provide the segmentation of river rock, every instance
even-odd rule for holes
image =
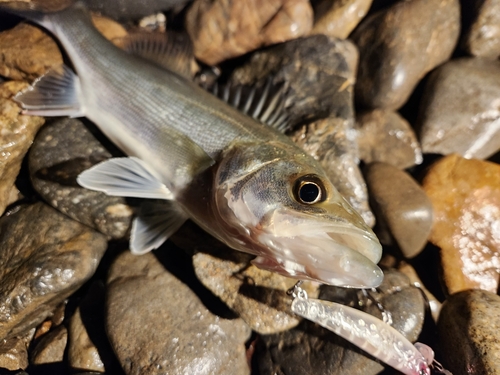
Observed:
[[[104,288],[102,284],[96,282],[92,285],[87,294],[71,317],[68,328],[68,346],[67,355],[69,364],[72,369],[86,370],[100,373],[104,373],[105,367],[101,355],[105,354],[111,356],[108,340],[105,334],[103,310],[104,304]]]
[[[472,0],[468,5],[466,15],[470,17],[472,21],[464,35],[462,42],[467,52],[474,56],[496,59],[500,56],[500,0]]]
[[[375,219],[368,204],[368,194],[365,182],[357,164],[358,160],[356,150],[355,133],[353,126],[352,121],[339,118],[327,118],[310,123],[301,127],[292,134],[292,139],[309,154],[319,161],[325,170],[329,179],[337,189],[357,211],[368,225],[372,227],[375,223]]]
[[[137,0],[131,1],[125,0],[121,0],[114,2],[110,2],[99,0],[83,0],[89,9],[116,20],[124,21],[137,20],[140,18],[159,12],[166,11],[176,7],[182,7],[191,0]]]
[[[409,123],[401,116],[396,112],[388,110],[381,110],[377,109],[362,113],[356,119],[357,141],[359,149],[359,158],[368,164],[374,162],[382,162],[392,165],[401,169],[405,169],[422,163],[423,160],[421,148],[414,131]]]
[[[335,1],[329,0],[323,0],[313,4],[314,12],[314,25],[311,34],[324,34],[328,36],[343,39],[347,38],[351,32],[365,16],[370,8],[373,0],[339,0]]]
[[[451,295],[444,303],[438,324],[438,332],[439,332],[444,365],[455,375],[489,375],[500,374],[500,342],[499,338],[500,326],[500,297],[494,293],[481,290],[468,290]]]
[[[18,105],[12,100],[12,96],[26,87],[26,83],[11,81],[0,84],[0,216],[8,205],[16,198],[16,190],[14,184],[21,167],[21,164],[25,155],[32,143],[36,133],[44,122],[43,118],[36,116],[25,116],[20,114],[21,111]]]
[[[193,265],[197,276],[201,282],[235,312],[255,331],[262,334],[269,334],[287,330],[296,326],[299,322],[299,318],[294,315],[290,308],[291,300],[286,291],[293,287],[297,280],[287,278],[278,274],[263,270],[249,264],[253,256],[238,252],[224,246],[209,253],[197,253],[193,258]],[[319,290],[310,283],[306,283],[303,287],[313,298],[317,296]]]
[[[305,319],[297,328],[278,334],[261,336],[256,344],[255,361],[260,375],[288,374],[301,375],[320,374],[339,375],[378,374],[383,370],[383,366],[372,359],[361,350],[335,334]],[[424,301],[421,293],[417,288],[410,286],[407,278],[400,273],[393,270],[385,271],[385,277],[381,287],[384,293],[377,297],[386,309],[391,312],[393,320],[393,326],[402,333],[411,341],[416,339],[422,327],[424,315]],[[320,298],[340,303],[357,304],[361,294],[358,290],[323,286]],[[363,310],[371,314],[381,318],[380,311],[372,304],[364,304]]]
[[[0,302],[0,338],[7,338],[25,332],[43,321],[63,301],[80,287],[95,271],[107,247],[106,237],[85,226],[66,217],[43,203],[37,203],[23,208],[15,213],[0,219]]]
[[[263,2],[252,0],[196,0],[187,12],[186,19],[186,28],[193,42],[195,57],[209,65],[214,65],[229,58],[240,56],[261,46],[278,43],[297,38],[308,34],[312,28],[313,18],[312,8],[308,0],[271,0]]]
[[[460,6],[458,0],[409,0],[398,2],[390,7],[366,18],[351,36],[354,41],[359,47],[360,61],[356,86],[356,98],[362,105],[371,108],[397,109],[406,102],[416,85],[425,74],[448,59],[454,50],[460,31]]]
[[[25,370],[28,366],[28,353],[27,349],[33,337],[34,329],[32,329],[23,336],[21,337],[16,337],[5,339],[0,342],[0,369],[3,369],[11,371],[15,371],[20,369]]]
[[[251,333],[247,325],[240,319],[227,320],[212,313],[189,287],[174,276],[164,267],[152,253],[136,257],[126,250],[112,264],[109,274],[107,293],[107,331],[112,346],[126,374],[211,374],[230,375],[249,374],[245,351],[245,342]]]
[[[30,362],[35,365],[39,365],[54,364],[58,363],[62,365],[67,342],[68,334],[67,330],[62,324],[43,336],[33,349]]]
[[[79,119],[62,118],[47,124],[39,133],[29,154],[29,168],[34,188],[50,205],[72,218],[101,232],[111,238],[116,239],[123,238],[127,233],[130,225],[133,212],[126,202],[126,198],[109,196],[104,193],[84,189],[77,184],[76,178],[80,173],[101,161],[108,159],[112,156]]]
[[[62,64],[63,60],[60,52],[55,41],[39,28],[25,23],[21,23],[12,29],[0,33],[0,71],[0,75],[16,80],[25,80],[30,81],[46,73],[49,69]]]
[[[480,160],[468,160],[454,154],[443,158],[431,166],[423,182],[423,187],[432,202],[434,209],[434,222],[430,238],[431,242],[441,248],[441,257],[445,286],[450,294],[463,290],[479,288],[496,293],[499,286],[500,242],[500,165]]]
[[[424,90],[424,94],[419,112],[420,139],[424,153],[437,153],[447,155],[453,153],[457,153],[467,158],[486,158],[498,151],[500,147],[500,111],[498,105],[498,99],[500,95],[500,62],[477,58],[461,58],[447,63],[437,69],[430,76]]]
[[[391,165],[383,163],[373,163],[366,167],[365,176],[370,193],[370,200],[378,222],[389,230],[392,237],[406,258],[415,257],[424,247],[430,234],[433,222],[433,214],[432,203],[418,183],[407,173]]]
[[[357,48],[349,41],[329,38],[323,35],[316,35],[295,40],[252,53],[241,66],[234,70],[230,77],[231,83],[251,86],[271,77],[274,85],[283,85],[283,89],[286,94],[285,106],[291,127],[327,117],[336,117],[346,120],[353,121],[354,116],[353,101],[353,87],[358,59]]]

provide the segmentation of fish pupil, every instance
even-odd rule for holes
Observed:
[[[309,204],[317,202],[320,199],[321,195],[321,191],[318,185],[312,182],[306,182],[300,187],[299,192],[299,198],[301,202],[305,203],[309,203]]]

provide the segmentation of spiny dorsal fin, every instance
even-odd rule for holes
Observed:
[[[286,97],[283,83],[277,84],[273,84],[271,78],[267,78],[263,84],[257,84],[253,86],[239,85],[234,85],[230,82],[221,85],[217,83],[213,86],[211,90],[213,94],[244,113],[265,124],[274,128],[283,133],[289,130],[289,118],[285,111],[285,107]]]
[[[132,33],[120,39],[119,42],[123,49],[132,54],[141,57],[158,65],[163,68],[167,69],[185,77],[191,79],[195,70],[193,67],[195,64],[192,44],[187,34],[168,31],[167,33],[161,33],[157,32],[153,33],[142,32]]]

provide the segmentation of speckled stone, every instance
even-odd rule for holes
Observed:
[[[39,28],[25,23],[21,23],[12,29],[0,33],[0,75],[16,80],[26,80],[30,81],[44,74],[51,68],[62,64],[63,60],[60,52],[55,41]]]
[[[405,169],[422,163],[423,160],[421,148],[414,131],[410,124],[401,116],[396,112],[388,110],[382,110],[376,109],[359,114],[356,119],[357,141],[359,149],[359,158],[368,164],[374,162],[383,162],[397,167],[401,169]]]
[[[48,123],[38,134],[29,154],[29,164],[31,179],[35,190],[53,207],[72,218],[101,232],[110,238],[119,239],[126,236],[130,225],[133,212],[123,197],[112,197],[103,193],[82,188],[77,184],[76,179],[80,173],[101,161],[108,159],[112,156],[79,119],[63,118]]]
[[[424,247],[430,234],[433,223],[433,214],[432,203],[418,183],[407,173],[391,165],[383,163],[374,163],[367,166],[365,170],[365,176],[370,193],[370,200],[376,216],[377,222],[389,230],[392,238],[401,250],[404,256],[408,258],[415,257]]]
[[[11,337],[25,332],[43,322],[47,316],[51,315],[54,309],[93,275],[107,247],[107,242],[105,236],[61,214],[52,208],[42,203],[23,207],[15,213],[0,219],[0,339]]]
[[[309,34],[312,27],[313,19],[313,10],[308,0],[270,0],[263,2],[252,0],[196,0],[187,12],[186,19],[186,29],[193,42],[195,56],[200,60],[209,65],[213,65],[232,57],[240,56],[259,47],[282,42]]]
[[[393,5],[366,18],[351,36],[359,48],[360,58],[358,77],[355,88],[357,101],[369,108],[398,109],[407,101],[414,88],[423,76],[437,66],[448,60],[452,53],[458,40],[460,29],[460,5],[458,0],[408,0],[397,2]]]
[[[193,265],[197,276],[201,282],[234,311],[255,331],[261,334],[268,334],[280,332],[294,327],[298,324],[300,319],[293,314],[290,309],[291,301],[286,291],[293,287],[297,280],[284,277],[278,274],[259,269],[249,263],[253,256],[235,251],[224,246],[219,249],[213,249],[212,254],[198,253],[193,256]],[[313,297],[317,297],[318,289],[309,282],[301,286]]]
[[[335,1],[329,0],[323,0],[313,4],[314,12],[314,24],[311,34],[324,34],[332,37],[344,39],[348,37],[351,32],[366,15],[372,3],[372,0],[339,0]]]
[[[462,41],[466,51],[470,54],[474,56],[496,59],[500,56],[500,0],[472,0],[467,3],[466,15],[472,19],[471,24],[467,28]]]
[[[441,159],[430,167],[423,181],[423,187],[432,202],[434,209],[434,223],[429,240],[441,249],[444,282],[449,294],[463,290],[480,288],[495,293],[499,286],[500,244],[500,165],[480,160],[468,160],[456,155],[451,155]]]
[[[14,184],[20,170],[23,159],[32,143],[36,133],[44,122],[43,118],[36,116],[29,116],[21,115],[21,108],[10,98],[18,92],[27,87],[24,82],[9,81],[11,82],[0,83],[0,216],[4,211],[6,206],[16,199],[16,190]]]
[[[31,329],[28,333],[21,337],[14,337],[9,339],[5,339],[0,342],[0,369],[5,369],[11,371],[24,370],[29,366],[28,357],[28,351],[27,349],[33,337],[34,329]]]
[[[495,293],[479,290],[467,290],[450,296],[443,305],[438,324],[438,329],[443,357],[443,364],[455,375],[500,375],[500,297]]]
[[[428,153],[437,153],[445,155],[457,153],[467,158],[477,158],[481,159],[489,157],[500,149],[500,113],[498,102],[500,95],[500,62],[477,58],[462,58],[455,60],[449,61],[432,72],[426,84],[419,112],[418,126],[423,152]]]
[[[106,328],[112,347],[126,374],[191,374],[248,375],[250,371],[246,359],[245,342],[250,334],[250,328],[240,319],[228,320],[213,314],[200,300],[192,290],[168,271],[151,252],[137,257],[126,251],[116,258],[109,271],[107,291]]]
[[[383,366],[369,357],[358,348],[331,332],[305,319],[297,328],[279,334],[262,336],[258,340],[256,344],[255,360],[259,374],[264,375],[286,374],[301,375],[319,374],[338,375],[374,375],[379,373],[383,370]],[[399,272],[392,270],[386,270],[384,280],[381,286],[383,294],[376,296],[387,310],[391,312],[393,320],[393,326],[402,333],[411,341],[416,339],[423,325],[424,313],[424,301],[421,293],[417,288],[410,286],[407,278]],[[319,298],[345,304],[355,305],[359,301],[361,293],[357,290],[323,286]],[[365,304],[363,310],[380,318],[380,311],[372,304]]]

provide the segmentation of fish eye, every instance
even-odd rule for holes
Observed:
[[[295,197],[300,203],[311,205],[319,202],[325,200],[325,190],[320,180],[315,176],[306,175],[308,176],[303,176],[296,181],[295,187],[294,191]]]

